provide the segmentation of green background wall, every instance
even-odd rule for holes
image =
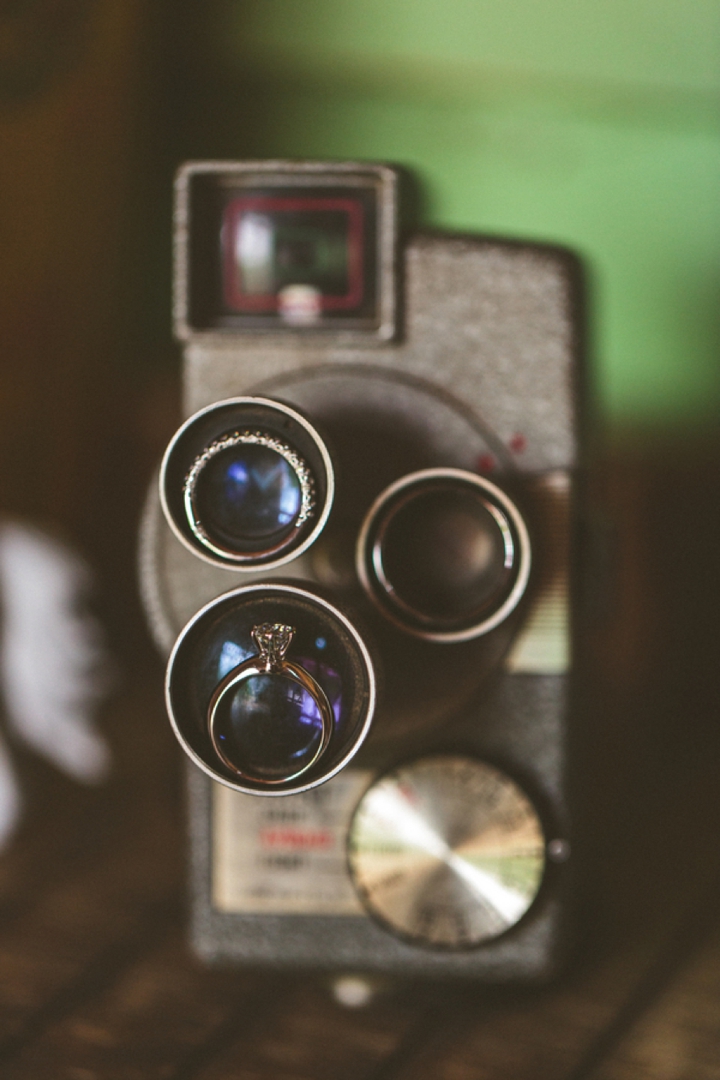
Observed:
[[[612,423],[669,427],[714,421],[720,404],[717,301],[720,255],[719,8],[715,0],[215,0],[206,48],[207,68],[225,89],[199,125],[201,153],[381,158],[412,166],[424,184],[424,224],[560,242],[584,255],[590,270],[594,340],[593,382],[602,415]]]

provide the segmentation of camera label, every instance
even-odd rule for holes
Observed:
[[[260,798],[239,793],[219,784],[213,785],[214,846],[213,857],[213,906],[220,911],[245,913],[358,915],[364,912],[347,873],[346,839],[352,813],[373,776],[365,770],[346,769],[321,787],[289,798]]]

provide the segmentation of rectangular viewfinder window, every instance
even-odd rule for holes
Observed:
[[[224,250],[224,291],[226,306],[241,313],[271,312],[291,323],[312,323],[329,311],[355,311],[363,304],[363,207],[359,201],[347,198],[260,198],[234,199],[226,209],[223,232]]]
[[[359,330],[384,340],[392,336],[395,302],[394,260],[395,230],[395,178],[391,169],[371,166],[344,170],[335,166],[274,163],[265,176],[256,162],[252,167],[190,167],[185,193],[188,222],[185,247],[178,250],[187,262],[186,272],[177,274],[186,287],[186,315],[190,330]]]

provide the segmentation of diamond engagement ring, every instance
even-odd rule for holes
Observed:
[[[285,659],[296,630],[285,623],[261,623],[252,628],[251,635],[258,652],[235,667],[222,679],[211,696],[207,712],[208,733],[214,749],[221,761],[238,776],[265,785],[282,784],[308,772],[326,751],[334,728],[334,713],[325,691],[310,673],[301,665]]]

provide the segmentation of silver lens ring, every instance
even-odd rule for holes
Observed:
[[[377,701],[377,681],[373,659],[365,641],[351,619],[345,613],[314,590],[287,582],[264,581],[242,586],[216,597],[193,615],[176,640],[168,662],[165,681],[165,697],[170,724],[186,755],[211,779],[245,794],[276,798],[313,789],[334,776],[351,761],[370,731]],[[316,737],[303,740],[303,760],[287,761],[286,778],[315,753],[319,741],[321,752],[313,764],[299,775],[269,785],[266,778],[279,775],[276,767],[256,769],[255,747],[242,735],[238,747],[251,750],[253,778],[262,772],[261,781],[240,774],[234,762],[229,766],[213,744],[209,730],[211,699],[227,676],[237,675],[240,665],[249,659],[255,664],[261,651],[251,632],[265,623],[292,624],[298,631],[292,648],[297,650],[296,667],[310,675],[323,690],[332,709],[332,728],[328,742],[325,721],[331,716],[319,706],[312,682],[302,687],[298,679],[267,684],[265,689],[285,699],[288,687],[303,688],[316,703],[312,710]],[[212,716],[213,728],[233,719],[228,713],[233,703],[225,697],[224,717]],[[284,713],[273,715],[276,731],[282,730]],[[238,656],[233,665],[224,665],[231,656]],[[263,722],[255,729],[262,740]],[[239,721],[251,720],[244,712]]]
[[[213,442],[196,457],[186,477],[183,489],[183,500],[188,521],[194,535],[205,548],[219,556],[237,563],[257,562],[259,558],[264,558],[280,553],[294,542],[295,532],[290,532],[277,544],[261,551],[248,554],[239,552],[212,539],[203,525],[197,504],[197,488],[204,469],[217,455],[240,445],[251,445],[264,447],[273,451],[283,458],[293,470],[297,478],[301,494],[301,505],[292,526],[295,531],[311,518],[315,507],[315,487],[312,475],[306,463],[291,447],[274,437],[261,431],[236,431],[225,435]]]
[[[456,643],[473,639],[489,632],[502,623],[517,606],[527,587],[532,561],[530,537],[524,519],[515,504],[501,488],[485,478],[464,470],[449,468],[433,468],[412,473],[391,484],[373,503],[363,522],[356,548],[356,569],[364,591],[386,618],[404,631],[419,638],[440,643]],[[421,605],[408,601],[396,587],[387,568],[386,549],[387,538],[400,513],[430,493],[469,492],[475,505],[486,514],[494,529],[507,580],[506,587],[497,590],[475,617],[471,612],[458,617],[455,626],[452,619],[438,619],[434,614],[422,611]]]
[[[305,552],[324,530],[334,501],[335,485],[333,463],[322,436],[306,416],[284,403],[261,395],[221,400],[195,413],[176,431],[165,452],[159,474],[159,497],[165,519],[178,540],[196,556],[212,564],[235,570],[248,571],[278,567]],[[255,478],[241,477],[237,470],[244,464],[252,476],[256,466],[240,460],[227,466],[228,478],[236,483],[235,493],[221,493],[222,455],[243,454],[243,446],[251,461],[266,458]],[[257,482],[272,475],[272,459],[277,463],[280,485],[270,496],[265,511],[259,511],[258,495],[264,490]],[[247,512],[236,500],[243,483],[250,499],[246,504],[251,519],[236,516]],[[272,502],[279,515],[275,527],[270,526]],[[290,505],[277,501],[288,497]],[[266,525],[259,528],[263,513]]]

